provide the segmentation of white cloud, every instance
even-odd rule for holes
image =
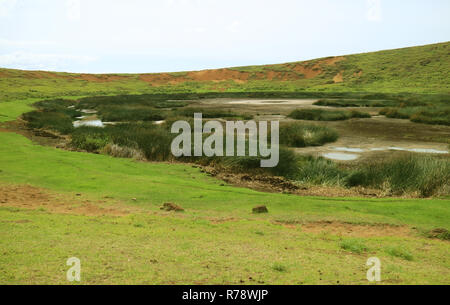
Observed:
[[[71,21],[79,21],[81,18],[81,1],[79,0],[67,0],[66,3],[67,14],[67,18]]]
[[[381,0],[367,0],[367,20],[371,22],[380,22],[382,19],[382,7]]]
[[[48,70],[61,71],[73,64],[86,64],[92,62],[96,60],[96,58],[88,56],[79,56],[67,54],[40,54],[24,52],[16,52],[8,54],[0,55],[0,67],[11,67],[21,69],[28,69],[32,70],[39,69]]]
[[[9,16],[16,6],[16,5],[18,1],[16,0],[0,0],[0,17],[4,17]]]
[[[233,21],[228,27],[228,30],[233,33],[235,33],[239,31],[240,23],[238,20]]]
[[[0,38],[0,47],[4,48],[11,47],[40,47],[51,46],[53,47],[59,44],[53,41],[37,40],[32,40],[28,41],[22,40],[12,40]]]

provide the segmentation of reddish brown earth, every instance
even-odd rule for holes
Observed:
[[[398,226],[386,224],[357,224],[340,222],[326,221],[320,221],[316,222],[310,222],[302,224],[289,224],[281,222],[276,222],[288,228],[295,229],[300,228],[303,232],[315,234],[330,234],[339,236],[358,237],[384,237],[389,236],[410,237],[413,235],[413,231],[408,226]]]
[[[26,185],[0,185],[0,207],[13,207],[34,210],[42,209],[44,211],[61,214],[72,214],[90,216],[101,216],[105,215],[118,216],[124,216],[130,213],[129,209],[126,209],[118,204],[109,205],[106,200],[102,200],[94,202],[88,199],[84,199],[82,195],[78,196],[63,195],[52,193],[46,190]]]
[[[264,71],[255,72],[239,71],[239,68],[228,68],[186,72],[177,74],[175,73],[157,73],[133,75],[101,74],[86,74],[60,73],[41,71],[20,71],[21,75],[12,74],[12,72],[0,72],[0,78],[7,77],[21,77],[29,79],[45,79],[56,78],[70,80],[84,80],[90,82],[109,82],[120,81],[138,77],[142,81],[146,82],[153,86],[174,85],[190,81],[201,82],[218,82],[233,81],[240,84],[248,82],[250,80],[267,80],[290,81],[301,79],[309,79],[317,77],[322,73],[325,66],[335,66],[337,62],[345,60],[345,57],[331,57],[317,60],[277,65],[270,65],[263,67]]]

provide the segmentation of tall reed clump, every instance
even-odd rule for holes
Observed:
[[[434,195],[445,194],[449,192],[450,184],[450,161],[430,156],[417,156],[412,154],[383,162],[368,164],[362,166],[347,177],[346,180],[348,186],[358,186],[358,185],[378,188],[391,191],[394,194],[399,195],[416,192],[423,197],[429,197]]]
[[[90,152],[99,152],[111,141],[110,136],[107,129],[95,127],[85,126],[81,126],[83,127],[75,128],[71,135],[71,140],[70,145],[74,148]]]
[[[292,111],[289,115],[289,117],[298,120],[324,121],[332,121],[347,120],[353,118],[370,118],[371,116],[370,114],[357,111],[326,110],[320,109],[299,109]]]
[[[158,121],[163,120],[167,117],[167,113],[159,109],[155,109],[150,107],[142,106],[99,106],[98,109],[98,113],[102,120],[108,122],[124,122],[147,121]]]
[[[413,122],[419,123],[439,125],[450,125],[450,107],[446,105],[435,105],[432,107],[411,107],[407,106],[395,108],[383,108],[379,113],[389,118],[409,119]]]
[[[345,178],[348,174],[348,172],[340,168],[337,163],[326,159],[321,157],[317,158],[312,156],[299,156],[297,166],[298,170],[295,176],[295,180],[304,183],[313,185],[336,186],[340,186],[345,185]]]
[[[280,125],[280,143],[292,147],[299,147],[316,146],[320,146],[329,143],[335,142],[339,138],[338,133],[334,130],[330,128],[323,126],[306,125],[301,123],[294,122]]]
[[[25,113],[22,117],[27,123],[28,127],[35,129],[48,129],[56,131],[62,134],[68,134],[73,131],[72,118],[68,115],[64,113],[52,111],[31,111],[33,112]]]

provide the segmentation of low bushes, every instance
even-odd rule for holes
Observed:
[[[412,121],[418,123],[430,124],[441,125],[445,125],[450,126],[450,106],[436,106],[434,107],[411,107],[389,108],[385,108],[380,111],[380,114],[390,118],[410,119]]]
[[[321,126],[307,125],[300,123],[288,123],[280,125],[280,143],[292,147],[320,146],[324,144],[334,142],[338,139],[338,135],[336,131],[327,127]]]
[[[98,109],[98,114],[104,122],[124,122],[147,121],[157,121],[164,120],[167,116],[167,112],[156,109],[149,107],[145,107],[141,106],[137,107],[111,106],[100,106]]]
[[[73,131],[72,118],[64,113],[51,111],[34,111],[25,114],[21,117],[27,122],[27,124],[30,128],[37,129],[50,129],[61,133],[62,134],[68,134]]]
[[[290,113],[288,117],[299,120],[325,121],[332,121],[347,120],[353,118],[371,118],[370,114],[360,112],[356,111],[337,111],[317,109],[297,109]]]
[[[388,190],[398,195],[409,193],[418,192],[420,196],[427,197],[444,192],[448,192],[444,189],[450,184],[450,163],[448,160],[427,156],[408,155],[403,157],[393,159],[387,161],[363,165],[358,169],[349,174],[346,179],[347,186],[364,186],[378,188]]]
[[[396,106],[399,102],[392,100],[381,100],[356,99],[321,99],[313,104],[315,105],[321,106],[340,107],[385,107]]]

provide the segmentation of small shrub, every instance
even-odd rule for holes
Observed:
[[[340,244],[340,247],[345,250],[348,251],[359,254],[363,253],[367,251],[368,251],[368,247],[364,244],[362,240],[358,239],[345,239],[347,240],[343,240]]]
[[[396,246],[397,247],[390,247],[385,250],[388,254],[394,257],[398,257],[406,260],[411,261],[413,260],[413,255],[406,249],[405,248]]]
[[[450,231],[446,229],[442,228],[436,228],[438,229],[434,229],[426,233],[426,235],[430,238],[435,238],[449,241],[450,239]]]
[[[272,269],[278,272],[287,272],[287,267],[286,267],[283,265],[279,263],[276,263],[272,265]]]

